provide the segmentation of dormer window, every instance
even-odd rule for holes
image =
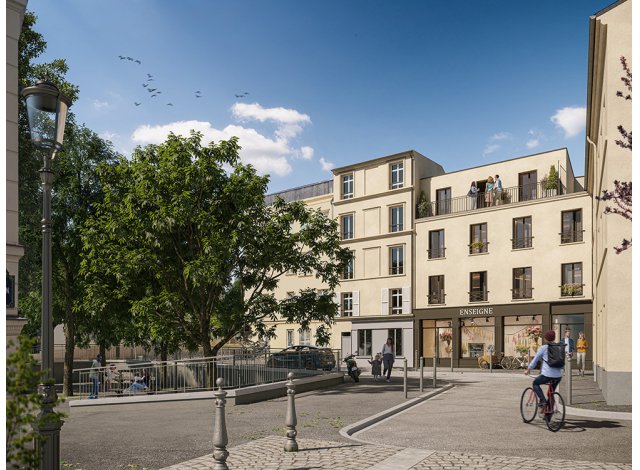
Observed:
[[[403,162],[398,162],[390,165],[391,178],[390,187],[391,189],[395,189],[402,188],[404,184],[404,179]]]

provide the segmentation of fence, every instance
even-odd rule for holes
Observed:
[[[149,393],[154,394],[204,391],[213,390],[216,377],[224,377],[225,388],[238,388],[277,382],[285,380],[289,371],[295,371],[297,377],[319,375],[327,371],[339,369],[340,351],[323,352],[306,350],[289,353],[264,351],[258,352],[243,352],[235,351],[213,357],[166,361],[147,361],[128,364],[124,363],[110,364],[103,368],[94,370],[88,368],[74,369],[74,396],[90,396],[94,394],[97,383],[100,397],[111,396],[134,395],[138,393]]]

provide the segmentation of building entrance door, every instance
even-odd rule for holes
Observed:
[[[352,346],[351,336],[351,332],[343,332],[341,336],[341,360],[347,356],[353,353]]]

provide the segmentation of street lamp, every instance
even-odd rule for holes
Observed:
[[[45,81],[40,81],[34,86],[25,88],[22,92],[26,105],[32,142],[36,147],[44,150],[43,163],[40,173],[43,188],[42,251],[42,297],[41,320],[41,369],[44,373],[43,383],[39,384],[38,392],[42,400],[42,407],[38,417],[37,429],[42,438],[40,446],[40,470],[48,470],[59,469],[60,461],[60,430],[63,423],[56,418],[53,409],[57,400],[53,370],[54,364],[52,306],[51,197],[53,181],[52,161],[62,146],[67,113],[72,101],[53,84]]]

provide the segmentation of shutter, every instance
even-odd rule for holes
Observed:
[[[387,288],[382,288],[381,291],[381,315],[388,315],[389,313],[389,289]]]
[[[359,316],[359,291],[354,291],[352,292],[353,306],[353,311],[352,315],[355,316]]]
[[[342,306],[340,300],[340,294],[334,291],[333,296],[333,302],[337,304],[338,306],[337,316],[341,316],[342,314]]]
[[[412,312],[411,299],[411,288],[409,287],[403,287],[402,290],[402,313],[405,314],[411,314]]]

